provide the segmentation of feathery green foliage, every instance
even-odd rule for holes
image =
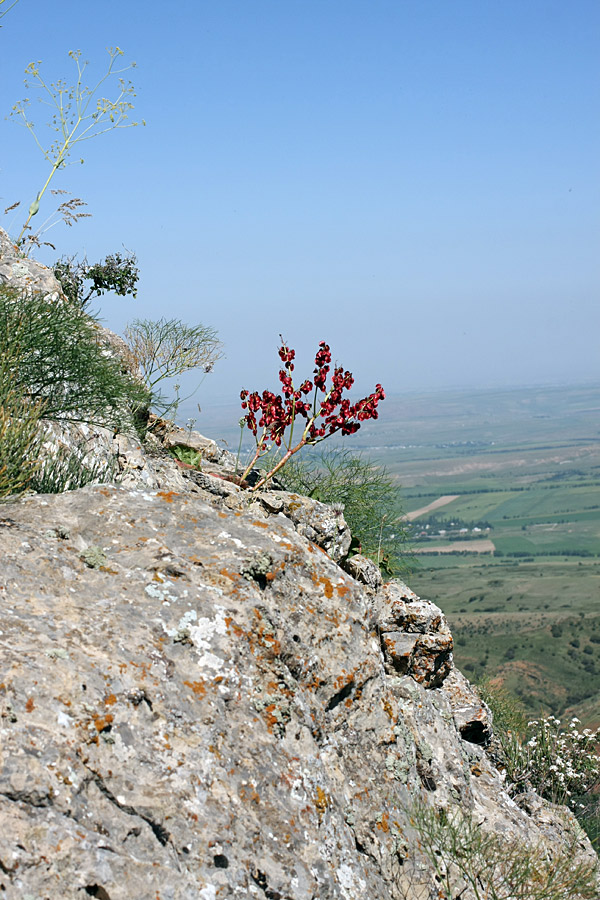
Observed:
[[[473,900],[595,900],[598,896],[597,866],[592,863],[574,861],[572,848],[566,846],[563,851],[553,852],[541,845],[531,845],[494,834],[486,833],[474,818],[457,808],[450,813],[419,805],[412,810],[411,823],[417,832],[419,849],[427,858],[436,874],[438,896],[443,900],[452,900],[467,896]]]
[[[521,737],[525,735],[527,727],[527,718],[524,707],[520,699],[514,695],[503,686],[496,683],[489,678],[485,678],[477,686],[480,696],[492,711],[494,730],[498,734],[504,734],[508,732]]]
[[[408,569],[407,550],[407,530],[401,515],[399,487],[385,469],[347,450],[331,449],[307,460],[290,459],[278,476],[287,490],[303,494],[326,503],[343,504],[345,518],[351,530],[354,540],[353,549],[372,559],[380,566],[384,575],[392,576]]]
[[[110,353],[100,342],[99,332],[90,317],[81,310],[66,303],[49,303],[40,295],[25,295],[3,285],[0,289],[0,358],[15,347],[15,335],[18,335],[18,361],[9,366],[14,388],[20,391],[34,404],[44,402],[44,418],[53,420],[94,423],[121,430],[131,430],[131,424],[137,412],[148,406],[151,393],[122,370],[122,361]]]
[[[14,372],[19,363],[18,350],[18,333],[12,335],[12,343],[4,348],[0,356],[0,500],[26,489],[35,474],[38,464],[36,442],[39,426],[39,422],[44,410],[44,403],[40,400],[32,402],[22,387],[15,385]]]
[[[212,369],[217,360],[222,357],[222,345],[215,330],[202,324],[190,326],[177,319],[169,319],[163,318],[156,320],[134,320],[125,330],[125,336],[130,348],[132,358],[138,366],[144,380],[154,395],[154,405],[158,407],[163,417],[171,415],[174,420],[179,404],[195,394],[205,377]],[[160,381],[180,375],[196,369],[201,369],[203,374],[200,384],[185,398],[179,398],[179,385],[175,385],[175,399],[170,402],[155,392],[155,387]]]
[[[117,471],[117,464],[115,459],[111,458],[106,461],[93,460],[86,462],[87,443],[83,440],[70,448],[60,448],[56,454],[52,456],[42,455],[41,462],[34,472],[28,484],[28,488],[38,493],[58,493],[83,487],[90,483],[107,483],[113,481]]]

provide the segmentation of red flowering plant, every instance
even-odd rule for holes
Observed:
[[[355,433],[363,421],[378,418],[377,405],[385,396],[382,386],[378,383],[373,393],[353,404],[342,394],[353,387],[354,379],[351,373],[336,365],[331,376],[331,385],[327,384],[332,358],[329,345],[321,340],[315,359],[315,366],[312,379],[307,379],[296,389],[293,378],[295,351],[289,348],[281,336],[282,344],[278,352],[284,367],[279,371],[279,379],[282,385],[282,394],[276,394],[268,390],[259,393],[241,390],[242,409],[248,410],[242,420],[252,432],[256,441],[256,451],[241,477],[242,484],[258,459],[275,447],[285,447],[282,458],[253,486],[252,491],[258,490],[282,468],[291,457],[306,445],[314,445],[339,432],[343,435]],[[300,438],[294,445],[294,432],[298,433],[298,426],[303,428]]]

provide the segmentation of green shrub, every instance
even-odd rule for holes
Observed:
[[[19,362],[11,365],[10,373],[15,389],[21,391],[33,404],[44,403],[44,418],[66,422],[85,422],[128,431],[137,412],[147,407],[152,394],[124,371],[122,361],[112,356],[100,342],[98,332],[92,319],[81,310],[67,303],[47,302],[42,295],[26,295],[0,285],[0,357],[17,354]]]
[[[399,489],[393,478],[382,468],[368,460],[344,450],[333,449],[307,460],[299,460],[297,456],[290,459],[278,476],[287,490],[306,495],[325,503],[343,504],[345,518],[352,532],[354,552],[360,552],[377,563],[385,574],[392,575],[408,569],[407,550],[407,532],[400,507],[400,496]]]
[[[117,459],[86,461],[87,446],[84,439],[68,449],[61,446],[55,456],[43,456],[42,460],[29,481],[28,487],[38,493],[58,493],[83,487],[90,483],[106,483],[114,480],[117,470]]]
[[[480,695],[492,712],[494,729],[497,735],[509,732],[521,736],[525,734],[527,726],[527,719],[525,708],[520,699],[501,686],[494,682],[489,678],[483,678],[477,687]]]
[[[455,900],[462,897],[478,900],[595,900],[598,896],[597,867],[592,863],[574,861],[573,847],[566,846],[563,851],[553,852],[541,845],[530,844],[483,831],[479,821],[457,809],[449,813],[432,809],[422,805],[414,808],[411,817],[411,824],[417,832],[419,849],[426,856],[436,875],[436,896],[443,900]]]
[[[42,401],[32,402],[23,390],[14,383],[14,371],[18,364],[18,358],[15,345],[0,356],[0,499],[4,499],[27,488],[39,465],[36,441],[39,427],[40,418],[43,413],[44,405]]]
[[[54,273],[60,283],[64,293],[69,301],[81,307],[86,306],[92,299],[100,296],[109,290],[119,296],[137,295],[137,284],[139,277],[135,254],[124,255],[117,253],[108,256],[100,262],[90,265],[86,259],[78,261],[73,257],[60,259],[53,266]],[[87,287],[83,282],[88,282]]]

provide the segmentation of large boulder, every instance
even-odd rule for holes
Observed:
[[[245,897],[307,900],[429,897],[436,884],[410,820],[415,802],[473,813],[483,828],[523,843],[544,841],[549,848],[562,846],[575,829],[549,812],[529,816],[514,804],[481,745],[461,732],[459,710],[464,698],[448,675],[438,688],[420,677],[418,667],[401,674],[387,666],[380,642],[381,627],[418,628],[406,633],[421,640],[436,618],[400,585],[379,598],[344,571],[283,512],[269,512],[259,499],[218,477],[205,475],[233,489],[224,497],[190,481],[190,491],[134,490],[101,484],[58,495],[35,496],[2,505],[0,520],[3,673],[1,685],[0,800],[0,882],[6,898],[101,897],[110,900],[189,900]],[[575,836],[574,856],[591,852],[584,838]]]
[[[52,270],[34,260],[23,255],[4,230],[0,227],[0,285],[7,285],[17,290],[22,290],[28,293],[41,293],[47,296],[51,302],[62,297],[62,290]]]

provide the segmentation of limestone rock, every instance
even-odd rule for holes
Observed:
[[[323,548],[333,560],[338,561],[347,555],[350,545],[352,536],[343,516],[341,509],[297,494],[283,492],[284,504],[284,512],[294,524],[298,532]]]
[[[429,601],[422,600],[401,581],[392,581],[384,586],[376,599],[377,619],[387,674],[409,675],[428,688],[439,687],[451,671],[453,664],[453,639],[445,618],[439,607]]]
[[[298,531],[286,514],[269,515],[256,499],[237,510],[190,481],[188,491],[150,491],[101,484],[58,495],[35,496],[4,504],[0,521],[3,673],[0,691],[0,882],[6,899],[94,896],[112,900],[189,900],[246,897],[297,900],[403,900],[434,895],[435,885],[411,824],[410,807],[416,801],[471,811],[485,828],[519,841],[545,840],[549,846],[563,846],[571,825],[548,810],[535,820],[511,801],[482,747],[462,739],[448,688],[427,688],[412,675],[385,674],[373,611],[373,595]],[[417,643],[442,632],[404,632]],[[576,853],[589,853],[589,844],[579,834]],[[405,588],[383,589],[394,603]]]
[[[51,270],[34,260],[23,256],[4,230],[0,227],[0,285],[6,284],[18,290],[23,290],[29,293],[41,293],[48,296],[50,303],[62,297],[62,291],[59,283]]]
[[[361,554],[357,554],[346,559],[343,563],[344,570],[350,574],[354,578],[372,590],[377,591],[382,587],[383,581],[380,569],[373,561],[365,557]]]
[[[443,686],[443,691],[448,698],[452,709],[455,722],[463,739],[472,743],[486,745],[493,734],[491,710],[481,699],[465,677],[454,667],[445,680]]]
[[[158,439],[163,447],[168,450],[180,446],[187,447],[198,452],[204,460],[209,460],[227,468],[233,470],[235,463],[235,456],[225,449],[219,447],[217,443],[211,439],[207,438],[195,431],[177,426],[152,414],[149,418],[149,426],[152,432]]]

